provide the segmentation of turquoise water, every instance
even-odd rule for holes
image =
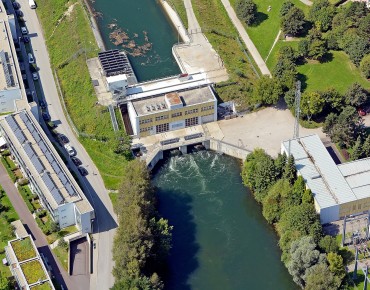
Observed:
[[[280,260],[280,251],[277,245],[277,237],[273,230],[263,218],[260,207],[254,200],[250,193],[242,184],[240,173],[240,163],[233,158],[206,151],[171,158],[160,167],[155,174],[153,181],[158,190],[159,202],[159,211],[174,226],[173,237],[174,244],[169,260],[169,274],[166,281],[167,289],[185,290],[190,289],[196,290],[217,289],[224,290],[267,289],[282,290],[297,289],[286,269]]]
[[[178,66],[172,55],[172,47],[177,41],[177,31],[169,22],[165,13],[156,0],[96,0],[91,5],[97,12],[101,13],[101,17],[97,17],[97,23],[101,32],[103,40],[107,49],[119,48],[127,51],[131,63],[139,81],[143,81],[173,75],[180,73]],[[113,44],[113,40],[108,36],[113,32],[118,29],[127,34],[128,39],[118,45]],[[132,56],[138,53],[143,54],[142,56]],[[145,52],[145,44],[150,48]],[[134,43],[135,47],[131,48]]]

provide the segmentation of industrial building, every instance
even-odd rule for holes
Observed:
[[[320,215],[320,220],[322,224],[328,223],[342,219],[346,216],[364,213],[370,210],[370,158],[368,158],[336,165],[329,153],[318,136],[319,135],[311,135],[282,142],[281,151],[294,156],[295,160],[295,164],[298,174],[304,178],[306,185],[313,193],[315,208]]]
[[[0,74],[0,113],[12,112],[17,111],[16,100],[21,100],[25,95],[25,91],[15,46],[14,45],[13,39],[17,40],[17,36],[15,26],[15,20],[13,15],[7,15],[4,5],[0,0]]]
[[[6,260],[9,266],[10,270],[16,281],[20,289],[28,290],[45,289],[55,290],[47,269],[30,235],[26,235],[7,242],[9,243],[5,248]]]
[[[29,180],[31,190],[38,195],[41,203],[49,212],[55,222],[59,223],[60,228],[64,228],[75,224],[83,233],[90,233],[92,230],[92,222],[95,217],[94,210],[55,149],[32,114],[28,110],[23,110],[4,117],[0,121],[0,129],[14,158],[24,175]]]

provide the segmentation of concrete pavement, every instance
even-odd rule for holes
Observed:
[[[258,66],[262,74],[271,76],[271,74],[267,66],[254,44],[250,38],[241,22],[237,16],[234,10],[229,1],[230,0],[221,0],[221,1],[225,8],[231,20],[250,53]]]
[[[114,278],[111,272],[113,268],[113,258],[111,252],[115,230],[117,226],[116,217],[107,191],[98,170],[83,147],[79,142],[68,123],[64,114],[58,94],[50,65],[48,52],[45,45],[45,41],[41,27],[37,17],[36,11],[29,8],[27,0],[20,0],[27,28],[29,32],[33,51],[38,68],[39,68],[40,84],[42,88],[42,97],[46,101],[51,118],[58,126],[57,131],[66,135],[69,139],[71,144],[76,150],[79,158],[90,173],[88,176],[80,178],[84,192],[94,208],[96,217],[94,224],[94,231],[93,238],[98,247],[94,250],[93,263],[93,273],[91,277],[90,289],[108,289],[114,284]],[[78,174],[76,168],[72,162],[69,162],[69,167]],[[81,289],[79,283],[75,283],[73,289]]]

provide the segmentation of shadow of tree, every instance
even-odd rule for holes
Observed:
[[[256,18],[254,22],[249,26],[254,27],[255,27],[259,25],[268,19],[269,17],[268,15],[262,12],[257,12]]]

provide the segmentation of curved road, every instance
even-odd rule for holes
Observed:
[[[114,213],[111,201],[99,172],[87,153],[72,131],[65,117],[59,97],[51,68],[43,34],[35,10],[30,9],[27,0],[19,0],[31,41],[34,56],[39,69],[40,83],[43,93],[42,99],[46,101],[51,118],[58,126],[57,131],[66,135],[69,139],[71,145],[77,150],[77,156],[82,162],[89,172],[88,176],[80,178],[85,194],[94,208],[96,217],[94,224],[94,231],[93,238],[97,248],[93,250],[93,273],[90,280],[90,289],[96,289],[101,290],[108,289],[114,284],[114,279],[111,273],[113,267],[112,252],[111,252],[115,230],[117,226],[117,219]],[[71,290],[78,289],[87,290],[77,283]],[[76,168],[71,161],[68,166],[77,172]]]

